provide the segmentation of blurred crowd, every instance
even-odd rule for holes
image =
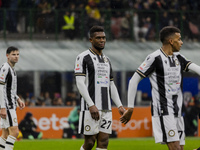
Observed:
[[[182,115],[184,116],[185,126],[185,132],[186,136],[198,136],[198,119],[200,119],[200,93],[194,96],[193,97],[191,92],[185,92],[184,95],[183,113]]]
[[[200,1],[190,0],[173,0],[175,1],[167,0],[108,0],[61,0],[0,0],[0,8],[7,8],[12,10],[7,15],[8,22],[13,22],[8,24],[8,32],[20,32],[18,33],[28,32],[30,29],[29,22],[30,24],[30,18],[26,12],[22,12],[23,9],[32,9],[37,10],[35,14],[33,14],[34,21],[33,22],[33,31],[40,33],[48,33],[55,32],[55,10],[59,10],[58,21],[58,32],[63,32],[65,38],[68,38],[72,40],[80,36],[80,30],[84,30],[84,36],[87,37],[88,31],[93,25],[101,25],[110,30],[111,34],[111,39],[129,39],[132,35],[135,41],[139,41],[154,40],[156,36],[156,31],[167,25],[171,25],[176,26],[182,29],[184,34],[185,39],[192,40],[199,40],[199,31],[198,22],[200,15],[194,14],[194,12],[187,12],[191,10],[194,11],[200,7]],[[0,10],[0,19],[3,19],[3,12]],[[105,12],[112,9],[111,15],[109,15]],[[3,24],[0,25],[0,30],[3,30]],[[15,10],[20,10],[20,12],[16,14]],[[158,11],[160,13],[155,14],[154,10]],[[84,10],[84,14],[82,14],[81,10]],[[182,15],[179,11],[183,11]]]
[[[35,96],[31,93],[26,93],[25,97],[24,95],[23,97],[20,93],[19,96],[25,103],[26,107],[44,106],[73,106],[73,107],[79,104],[79,100],[78,100],[76,92],[68,92],[65,99],[62,98],[60,93],[54,93],[51,96],[49,92],[41,92],[39,96],[37,97]]]

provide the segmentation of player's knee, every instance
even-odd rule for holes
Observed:
[[[89,141],[88,141],[86,145],[88,146],[86,147],[92,148],[94,146],[95,142],[96,141],[91,140]]]
[[[103,138],[100,140],[98,140],[97,145],[97,147],[106,148],[107,148],[109,140],[107,139],[109,138]]]
[[[19,130],[15,131],[15,132],[13,136],[17,138],[19,134]]]

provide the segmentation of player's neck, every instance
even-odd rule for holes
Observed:
[[[98,50],[92,47],[91,50],[92,48],[92,52],[93,50],[96,54],[101,55],[102,55],[102,50]]]
[[[15,63],[12,63],[8,61],[8,64],[13,68],[15,65]]]
[[[173,55],[173,51],[171,46],[169,45],[164,45],[163,44],[162,49],[168,56]]]

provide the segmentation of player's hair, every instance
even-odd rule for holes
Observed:
[[[14,47],[15,46],[11,46],[7,48],[6,54],[9,54],[13,51],[18,51],[18,48]]]
[[[176,33],[181,33],[180,29],[176,28],[178,27],[170,26],[165,26],[167,27],[163,27],[160,32],[160,40],[163,44],[167,43],[168,38],[172,35]]]
[[[101,26],[93,26],[90,30],[90,37],[93,37],[95,32],[104,32],[104,28]]]

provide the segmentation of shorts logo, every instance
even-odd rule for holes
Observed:
[[[88,125],[86,125],[85,128],[86,131],[90,131],[91,127]]]
[[[168,133],[169,136],[172,137],[175,135],[175,131],[174,130],[170,130]]]
[[[14,118],[13,120],[16,124],[17,122],[17,118]]]

